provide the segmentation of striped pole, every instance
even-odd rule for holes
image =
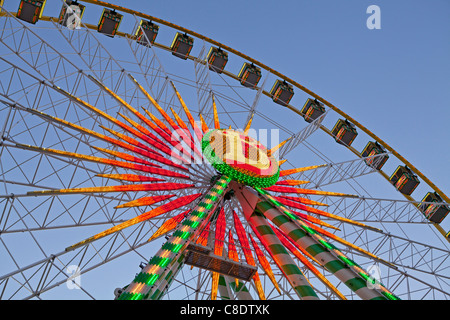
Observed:
[[[248,289],[243,281],[240,281],[238,285],[233,281],[229,281],[229,284],[231,288],[232,288],[236,295],[237,299],[242,300],[253,300],[253,298],[250,293]]]
[[[323,283],[339,298],[343,300],[347,300],[345,296],[322,274],[314,266],[305,256],[303,256],[301,252],[295,248],[295,246],[291,243],[289,239],[283,235],[279,229],[274,228],[275,233],[288,250],[293,254]]]
[[[290,238],[312,255],[316,260],[320,262],[323,267],[333,274],[362,299],[367,300],[384,300],[387,298],[376,290],[368,288],[366,279],[357,274],[349,267],[350,261],[342,261],[329,251],[335,247],[324,241],[318,241],[307,231],[310,227],[301,228],[277,208],[272,205],[270,201],[259,201],[256,207],[266,218],[270,220]]]
[[[246,260],[249,265],[256,266],[256,264],[251,250],[250,249],[250,245],[247,236],[247,234],[242,224],[242,223],[237,215],[233,209],[233,218],[236,231],[240,244]],[[253,279],[258,295],[261,300],[266,300],[264,290],[262,286],[261,280],[257,271],[253,274]]]
[[[188,245],[198,234],[199,230],[206,224],[215,210],[218,204],[222,199],[231,180],[225,176],[221,176],[215,183],[206,195],[201,199],[197,205],[177,228],[173,234],[157,253],[136,277],[133,281],[119,297],[118,300],[136,300],[160,298],[162,293],[166,288],[165,284],[171,277],[167,278],[168,275],[181,256]]]
[[[218,286],[218,290],[222,301],[223,300],[231,300],[233,299],[233,295],[232,295],[230,286],[225,277],[223,274],[220,274],[219,277]]]
[[[371,285],[376,285],[376,288],[382,295],[385,299],[394,300],[399,300],[401,299],[388,290],[384,285],[374,278],[369,275],[364,269],[351,259],[346,256],[343,252],[327,241],[317,232],[316,233],[317,227],[310,228],[308,225],[301,220],[296,218],[286,207],[276,201],[272,196],[265,192],[258,189],[261,194],[261,197],[266,200],[280,212],[287,217],[290,217],[295,225],[305,231],[307,235],[311,237],[317,242],[323,245],[333,256],[341,261],[357,275],[364,279],[367,285],[370,281]],[[358,248],[360,252],[362,249]]]
[[[279,293],[281,294],[281,292],[278,283],[275,278],[275,276],[270,265],[270,264],[265,255],[259,247],[258,245],[251,235],[250,233],[249,236],[256,254],[258,258],[260,265],[263,269]]]
[[[175,278],[184,265],[185,254],[181,254],[179,258],[173,263],[171,268],[170,269],[166,274],[158,287],[150,297],[150,300],[160,300],[168,290],[172,282]]]
[[[271,254],[274,260],[300,299],[309,300],[315,300],[319,299],[317,295],[306,278],[293,260],[268,223],[265,217],[257,210],[253,210],[252,206],[249,206],[248,204],[259,200],[258,195],[254,193],[247,188],[243,188],[241,192],[235,192],[235,194],[242,206],[244,215],[250,225],[264,246]]]

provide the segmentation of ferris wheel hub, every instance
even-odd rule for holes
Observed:
[[[238,182],[254,187],[264,188],[272,186],[278,181],[279,175],[279,165],[275,158],[265,146],[253,138],[241,132],[230,129],[215,129],[208,132],[202,137],[202,151],[205,157],[212,166],[221,173]]]

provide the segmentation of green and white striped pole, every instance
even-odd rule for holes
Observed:
[[[258,202],[256,206],[266,218],[271,221],[300,246],[308,252],[326,269],[333,274],[363,300],[384,300],[388,299],[384,295],[374,288],[372,289],[368,288],[366,279],[354,271],[349,267],[353,262],[343,257],[337,257],[330,251],[337,248],[322,240],[317,241],[313,236],[316,233],[306,225],[302,228],[297,225],[291,218],[282,212],[268,200]],[[296,223],[301,223],[301,221]]]
[[[164,278],[161,282],[158,287],[153,289],[151,296],[149,294],[150,300],[160,300],[168,290],[172,282],[175,278],[184,265],[185,254],[181,254],[179,258],[174,262],[169,270],[165,273]]]
[[[218,289],[219,295],[220,293],[221,300],[234,300],[233,297],[229,283],[223,274],[220,274],[219,276]]]
[[[389,300],[399,300],[401,299],[387,289],[383,284],[376,279],[372,277],[361,267],[351,259],[346,256],[343,252],[327,241],[318,233],[307,226],[304,222],[297,218],[285,207],[279,203],[270,195],[268,193],[258,189],[262,198],[268,201],[274,205],[276,209],[290,217],[295,224],[302,229],[310,236],[325,247],[336,258],[343,262],[348,267],[357,275],[358,275],[364,280],[367,285],[370,283],[369,289],[371,290],[375,289],[384,296],[383,297]]]
[[[178,272],[181,267],[179,259],[190,242],[207,222],[224,196],[231,179],[225,176],[221,176],[215,183],[205,196],[201,199],[197,205],[177,228],[169,239],[130,284],[119,297],[118,300],[130,300],[157,299],[161,298],[164,291],[174,275],[168,276],[172,270]]]
[[[261,241],[270,252],[274,260],[300,299],[305,300],[317,300],[319,299],[312,286],[296,264],[287,250],[278,238],[268,223],[266,218],[256,209],[249,219],[249,223],[253,226]]]
[[[250,204],[253,203],[258,203],[259,199],[258,194],[248,188],[242,188],[239,193],[235,191],[235,195],[241,204],[245,218],[251,226],[266,249],[271,253],[272,257],[280,269],[284,274],[286,278],[300,299],[307,300],[318,300],[319,298],[304,275],[294,261],[274,232],[263,215]]]
[[[253,298],[250,293],[248,289],[243,281],[240,281],[238,285],[236,287],[236,284],[234,280],[229,279],[229,281],[228,283],[235,293],[238,300],[253,300]]]

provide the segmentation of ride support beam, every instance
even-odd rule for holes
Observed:
[[[260,200],[257,194],[247,188],[243,187],[237,193],[235,189],[235,194],[242,206],[244,215],[247,221],[252,227],[255,232],[268,250],[281,271],[283,272],[293,289],[300,299],[307,300],[317,300],[319,299],[317,295],[307,279],[298,267],[289,254],[268,223],[265,217],[257,210],[256,211],[257,204]]]
[[[302,221],[292,219],[273,204],[260,193],[261,201],[257,203],[256,207],[262,214],[282,231],[298,245],[308,252],[326,269],[335,276],[363,300],[381,300],[390,299],[394,300],[398,298],[381,286],[372,286],[369,288],[368,284],[373,279],[366,278],[360,273],[350,267],[353,266],[360,268],[352,261],[343,255],[335,256],[334,250],[340,251],[335,247],[322,239],[318,240],[318,235],[314,238],[315,233],[305,224],[303,229],[299,224],[302,225]],[[382,288],[385,290],[381,292],[377,288]]]
[[[160,299],[170,283],[180,269],[178,266],[181,263],[179,257],[184,254],[185,250],[189,244],[199,233],[209,220],[223,198],[231,180],[225,176],[221,176],[214,184],[210,190],[203,196],[195,207],[179,226],[168,240],[135,278],[126,288],[117,300],[143,300]],[[177,271],[172,274],[168,275],[172,271]]]

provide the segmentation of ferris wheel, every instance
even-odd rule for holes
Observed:
[[[450,198],[394,149],[351,116],[291,78],[230,47],[188,29],[147,14],[100,1],[71,1],[19,0],[0,3],[0,125],[2,136],[0,144],[0,299],[116,299],[120,300],[173,299],[249,300],[254,299],[345,299],[450,299],[449,251],[449,234],[445,225],[450,206]]]

